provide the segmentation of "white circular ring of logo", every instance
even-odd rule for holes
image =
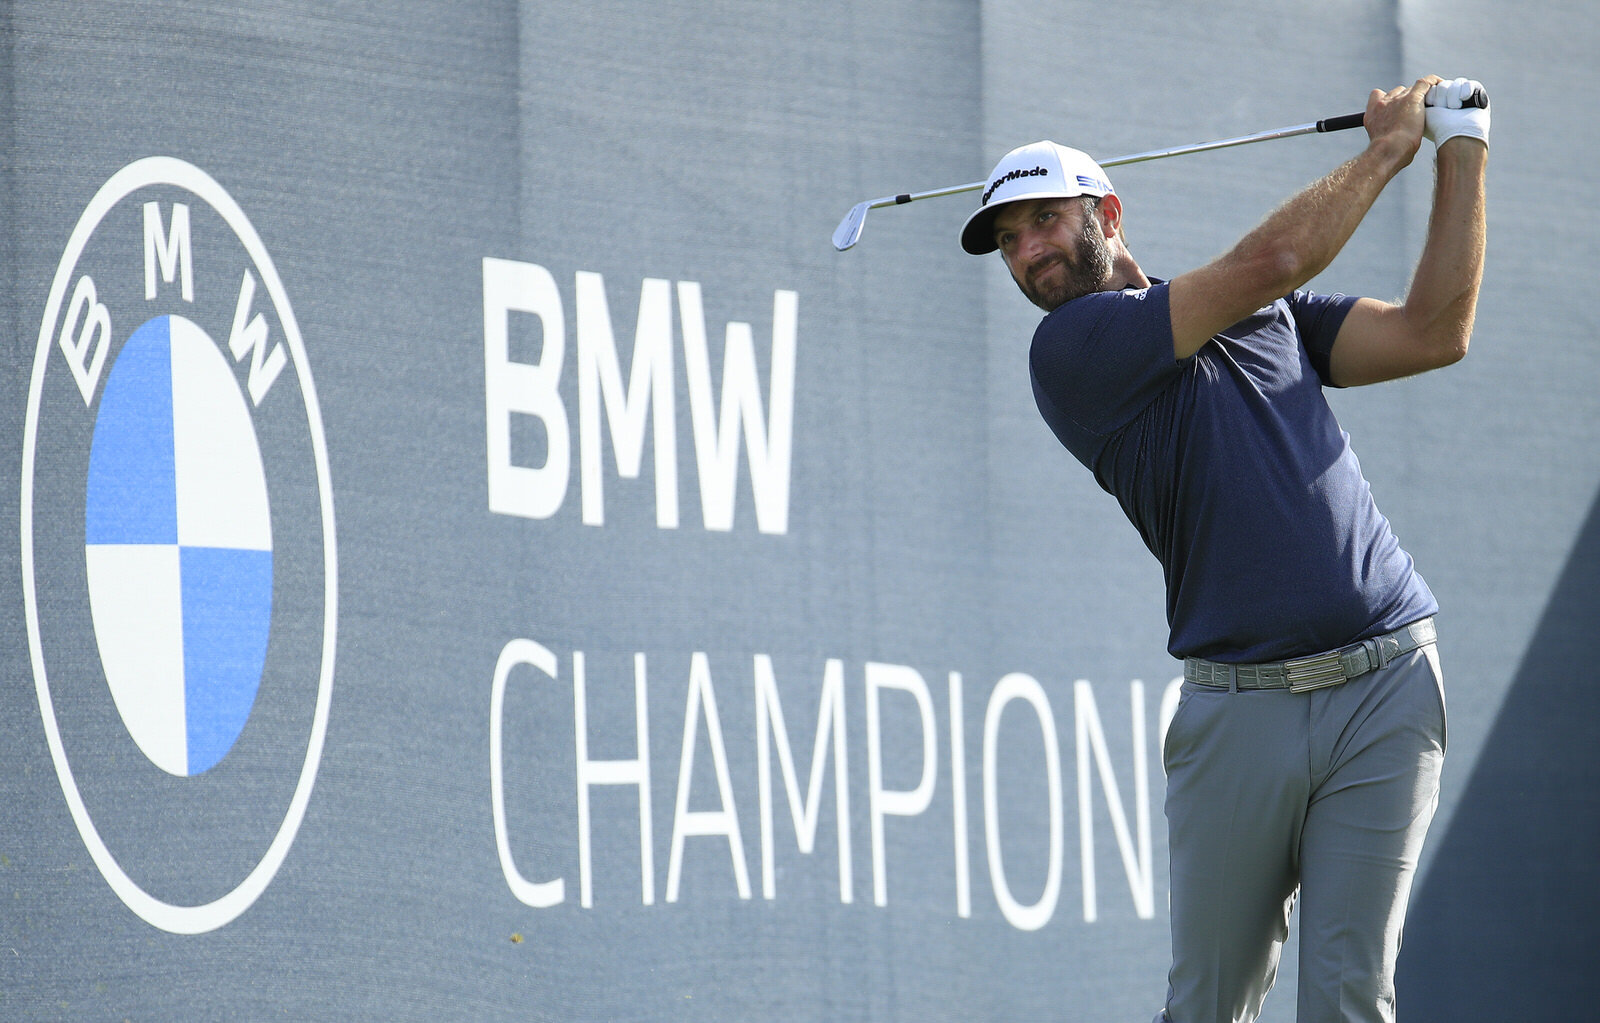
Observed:
[[[231,922],[257,900],[282,865],[308,805],[326,733],[334,663],[337,610],[337,564],[331,482],[323,426],[301,336],[281,280],[260,237],[241,208],[216,180],[194,165],[171,157],[149,157],[131,163],[114,174],[94,195],[71,234],[52,283],[36,349],[26,414],[21,482],[21,547],[26,619],[34,677],[49,748],[71,815],[98,869],[121,900],[147,922],[171,933],[202,934]],[[303,398],[317,476],[324,543],[324,617],[318,693],[305,760],[285,817],[261,860],[234,889],[212,902],[189,907],[159,900],[140,887],[116,861],[91,819],[65,753],[44,666],[33,560],[33,490],[39,411],[46,368],[68,284],[93,231],[115,205],[139,188],[164,184],[184,189],[208,203],[230,227],[254,263],[278,314]]]

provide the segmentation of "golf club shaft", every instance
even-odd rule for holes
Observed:
[[[1207,151],[1306,134],[1338,131],[1363,126],[1365,113],[1358,112],[1308,123],[1226,139],[1134,154],[1100,162],[1101,167],[1112,167],[1167,157]]]
[[[1342,130],[1362,126],[1365,113],[1357,113],[1231,138],[1143,152],[1096,162],[1102,167],[1108,168],[1169,157],[1213,150],[1312,133]],[[877,200],[871,206],[889,205],[982,189],[988,184],[986,180],[958,186]]]
[[[1337,131],[1362,126],[1365,114],[1360,112],[1232,138],[1144,152],[1098,162],[1105,168],[1169,157],[1230,147],[1305,134]],[[986,187],[986,180],[915,193],[904,193],[859,203],[846,216],[834,233],[833,240],[836,248],[842,251],[851,247],[859,238],[867,210],[978,190]]]

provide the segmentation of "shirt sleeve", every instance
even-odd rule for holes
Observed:
[[[1327,296],[1305,291],[1296,291],[1288,297],[1288,303],[1310,360],[1324,386],[1339,387],[1331,380],[1331,352],[1343,322],[1358,298],[1337,293]]]
[[[1054,405],[1057,412],[1084,430],[1104,436],[1131,422],[1182,370],[1184,364],[1175,358],[1167,285],[1164,281],[1146,289],[1092,293],[1069,302],[1048,315],[1035,331],[1029,362],[1037,393]]]

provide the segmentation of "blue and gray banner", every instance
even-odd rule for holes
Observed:
[[[1412,902],[1399,995],[1409,1018],[1552,1018],[1592,1006],[1600,805],[1584,724],[1600,705],[1584,654],[1600,604],[1600,356],[1571,278],[1595,261],[1587,97],[1598,16],[1584,5],[1456,6],[1445,22],[1426,4],[1105,10],[1080,3],[670,4],[0,2],[0,305],[5,514],[16,540],[0,551],[0,1019],[230,1018],[743,1020],[1149,1019],[1166,989],[1167,890],[1160,751],[1181,667],[1166,654],[1160,570],[1116,508],[1038,421],[1023,360],[1036,315],[994,260],[965,256],[955,239],[973,196],[875,211],[857,248],[834,252],[833,225],[858,200],[974,180],[1011,146],[1046,136],[1106,158],[1360,110],[1368,91],[1432,72],[1480,78],[1495,99],[1489,264],[1471,356],[1442,373],[1332,397],[1383,509],[1436,593],[1451,723],[1445,793]],[[1284,197],[1354,152],[1355,131],[1121,168],[1113,176],[1141,264],[1166,277],[1220,252]],[[1401,294],[1427,222],[1426,152],[1389,190],[1317,290]],[[1278,994],[1266,1019],[1292,1019],[1293,998]]]

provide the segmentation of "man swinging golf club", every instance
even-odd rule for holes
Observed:
[[[1226,254],[1169,280],[1148,278],[1125,244],[1122,205],[1101,168],[1081,152],[1046,141],[1018,148],[999,161],[960,239],[967,252],[999,252],[1024,295],[1047,312],[1032,340],[1030,367],[1038,409],[1059,440],[1117,500],[1165,571],[1171,653],[1185,660],[1183,694],[1164,746],[1171,866],[1172,965],[1162,1023],[1223,1023],[1254,1020],[1272,983],[1297,891],[1302,916],[1298,1023],[1393,1021],[1395,965],[1413,872],[1437,802],[1446,731],[1432,594],[1379,511],[1321,388],[1375,383],[1444,366],[1464,357],[1472,330],[1484,251],[1488,106],[1478,83],[1430,76],[1367,100],[1367,149],[1289,200]],[[1334,259],[1388,182],[1412,161],[1425,137],[1435,142],[1435,189],[1426,242],[1407,295],[1399,304],[1299,290]]]

